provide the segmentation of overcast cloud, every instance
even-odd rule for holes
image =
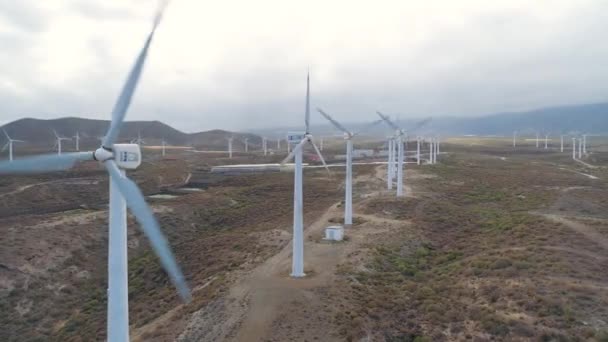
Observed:
[[[606,101],[608,92],[608,45],[605,41],[608,30],[608,0],[541,1],[519,0],[497,1],[401,1],[313,0],[298,2],[286,0],[229,1],[174,0],[170,5],[154,42],[141,83],[128,116],[128,120],[160,120],[188,132],[216,128],[236,130],[298,124],[302,121],[306,71],[310,65],[313,106],[320,106],[342,121],[364,121],[372,119],[376,109],[406,117],[449,115],[469,116],[547,106]],[[63,116],[107,118],[118,92],[151,24],[157,1],[139,0],[0,0],[0,124],[23,117],[53,118]],[[315,116],[312,121],[321,122],[321,117]]]

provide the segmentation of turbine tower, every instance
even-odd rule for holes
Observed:
[[[73,137],[75,140],[75,145],[76,151],[80,151],[79,146],[80,139],[79,132],[77,131],[75,136]]]
[[[232,148],[233,138],[232,136],[228,138],[227,137],[228,142],[228,146],[229,158],[232,159]]]
[[[161,142],[162,148],[162,155],[164,158],[165,154],[166,146],[166,142],[164,138],[163,138]]]
[[[560,138],[560,152],[564,152],[564,135],[561,135]]]
[[[514,131],[513,134],[512,145],[515,149],[516,146],[517,132],[518,131]]]
[[[420,165],[421,163],[421,154],[420,156],[421,150],[421,139],[419,135],[417,138],[416,155],[417,165]]]
[[[576,159],[576,137],[573,137],[572,140],[572,159]]]
[[[110,179],[108,253],[108,297],[107,340],[121,342],[129,341],[127,232],[127,205],[135,217],[144,233],[150,240],[150,245],[159,257],[160,261],[184,301],[190,300],[190,292],[183,275],[173,256],[167,241],[160,230],[159,225],[138,186],[125,175],[125,171],[137,168],[141,162],[141,150],[138,144],[115,144],[142,71],[151,42],[162,15],[162,8],[158,12],[146,41],[133,66],[112,111],[112,121],[100,147],[96,151],[67,153],[60,155],[48,154],[0,163],[0,174],[19,173],[34,173],[65,170],[69,169],[81,161],[97,161],[105,167]]]
[[[344,138],[346,141],[347,148],[346,155],[346,168],[345,191],[345,202],[344,223],[347,227],[352,225],[352,155],[353,147],[352,140],[354,137],[362,132],[354,133],[348,130],[342,125],[321,109],[317,107],[317,111],[336,128],[344,133]],[[383,120],[377,120],[365,128],[367,129],[381,122]]]
[[[248,138],[245,138],[244,141],[245,148],[245,152],[248,152]]]
[[[294,147],[287,157],[282,161],[282,165],[289,161],[295,157],[294,180],[294,209],[293,218],[292,269],[291,276],[295,278],[304,277],[304,257],[303,250],[304,246],[303,225],[303,169],[302,164],[303,154],[302,150],[304,145],[308,144],[312,145],[329,174],[329,170],[322,155],[313,140],[309,130],[310,124],[310,86],[309,75],[307,75],[306,99],[305,108],[305,133],[288,133],[288,146],[294,143]]]
[[[22,140],[12,139],[4,129],[2,129],[7,139],[7,143],[3,146],[2,151],[5,151],[8,147],[9,153],[9,161],[13,162],[13,143],[18,142],[16,143],[24,142],[26,142]]]
[[[544,144],[545,142],[544,149],[546,149],[548,148],[548,134],[545,134],[545,137]]]
[[[62,137],[61,138],[55,130],[53,130],[53,132],[56,138],[56,141],[54,147],[58,148],[57,149],[57,154],[60,155],[62,154],[62,141],[65,140],[71,140],[70,138]]]
[[[407,136],[407,132],[402,129],[391,121],[387,116],[378,111],[376,112],[380,117],[381,119],[387,123],[387,125],[395,131],[395,135],[397,146],[398,154],[397,177],[397,196],[402,198],[403,194],[403,176],[404,154],[403,138]],[[418,129],[427,123],[431,120],[431,118],[427,118],[418,123],[412,130]]]

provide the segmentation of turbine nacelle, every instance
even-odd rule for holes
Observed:
[[[127,170],[136,169],[141,163],[141,150],[139,144],[114,144],[111,149],[103,147],[98,148],[93,154],[94,159],[103,163],[109,160],[114,160],[119,168]]]

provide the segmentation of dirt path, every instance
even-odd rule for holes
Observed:
[[[591,241],[599,245],[603,248],[608,250],[608,237],[605,236],[598,232],[593,228],[589,226],[582,223],[573,221],[561,216],[553,214],[541,213],[536,212],[533,214],[536,214],[546,218],[554,222],[560,223],[581,234]]]
[[[220,340],[239,341],[285,341],[302,340],[333,341],[344,340],[338,334],[333,323],[334,314],[339,308],[328,304],[332,294],[341,289],[335,288],[336,268],[372,236],[392,227],[408,224],[407,222],[380,218],[370,215],[355,214],[367,220],[363,224],[347,229],[345,233],[349,239],[340,243],[329,243],[322,240],[323,232],[330,219],[342,216],[342,209],[335,203],[323,215],[305,229],[305,278],[295,279],[290,277],[292,244],[290,243],[275,255],[249,273],[241,277],[225,297],[217,300],[193,315],[186,329],[177,340],[186,341],[216,341]],[[377,177],[384,168],[379,166],[373,175],[366,175],[370,178]],[[378,188],[369,190],[377,192]]]

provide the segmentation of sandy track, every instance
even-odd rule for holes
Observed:
[[[582,223],[576,222],[559,215],[543,213],[534,213],[550,220],[557,223],[560,223],[581,234],[591,241],[599,245],[603,248],[608,250],[608,237],[605,236],[598,232],[593,228],[589,226]]]
[[[193,315],[186,329],[177,340],[184,341],[287,341],[300,340],[337,341],[342,340],[332,322],[335,314],[341,308],[329,305],[332,294],[341,289],[335,287],[336,267],[346,261],[352,253],[361,250],[361,246],[373,236],[393,227],[407,225],[408,222],[357,214],[355,216],[364,218],[366,222],[345,231],[349,239],[340,243],[329,243],[321,240],[324,228],[328,225],[331,218],[341,217],[343,213],[336,202],[323,215],[305,229],[305,278],[297,279],[290,278],[292,243],[288,244],[278,253],[246,275],[241,276],[225,297],[216,300]],[[375,176],[380,174],[383,167],[377,167]],[[368,189],[374,193],[379,189]],[[374,178],[373,174],[365,177]]]

